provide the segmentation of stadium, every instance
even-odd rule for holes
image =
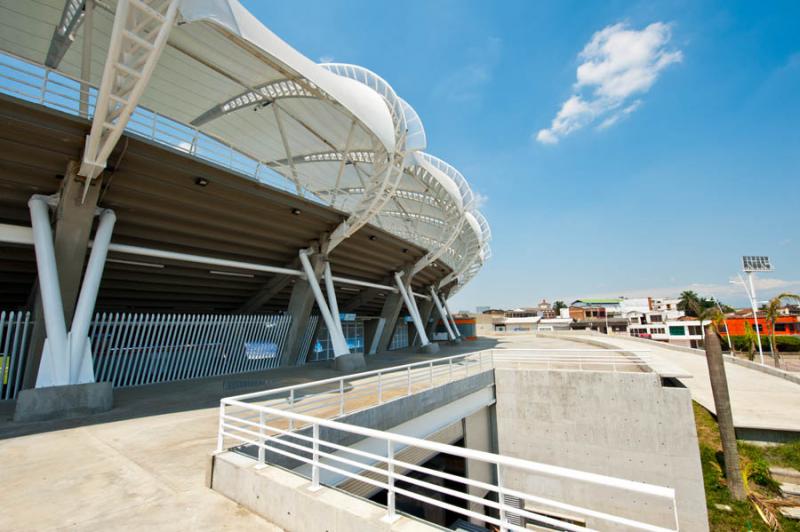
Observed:
[[[364,357],[391,349],[416,348],[428,354],[437,351],[430,332],[438,320],[454,343],[461,335],[446,301],[478,273],[490,254],[490,230],[465,177],[453,166],[426,151],[428,142],[420,116],[381,76],[357,65],[315,63],[275,35],[235,0],[119,1],[39,0],[2,3],[0,219],[0,318],[7,340],[2,398],[14,400],[22,389],[104,382],[120,387],[248,372],[331,359],[337,369],[363,368]]]

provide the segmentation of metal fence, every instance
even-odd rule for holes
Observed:
[[[31,329],[30,312],[13,312],[1,311],[0,316],[0,369],[2,376],[2,387],[0,387],[0,399],[15,399],[21,386],[26,354],[28,350]]]
[[[398,320],[395,330],[392,336],[388,350],[395,350],[404,349],[409,346],[409,327],[407,322]]]
[[[90,331],[96,381],[111,381],[115,388],[262,370],[276,367],[279,363],[291,320],[290,316],[264,315],[212,315],[103,313],[96,316]]]
[[[291,319],[289,315],[217,315],[96,313],[89,333],[92,349],[96,381],[110,381],[115,388],[265,370],[277,367],[283,357]],[[21,387],[33,324],[30,312],[1,311],[0,316],[0,373],[3,377],[0,389],[0,400],[15,399]],[[300,346],[301,352],[307,353],[317,324],[317,317],[313,315],[304,333],[305,342]]]
[[[364,323],[359,319],[354,321],[342,321],[342,328],[346,343],[351,353],[364,353],[365,338],[364,337]],[[333,345],[330,340],[330,336],[326,325],[323,323],[320,328],[312,350],[310,354],[310,362],[334,359]]]

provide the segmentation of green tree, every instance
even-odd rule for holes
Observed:
[[[564,301],[560,300],[557,300],[553,303],[552,308],[558,316],[560,309],[564,308],[568,308]]]
[[[677,308],[685,312],[687,316],[697,316],[696,309],[702,309],[701,300],[697,293],[690,290],[681,292]]]
[[[780,354],[776,348],[775,341],[775,325],[780,314],[780,310],[783,304],[783,300],[787,300],[800,303],[800,295],[788,293],[782,293],[771,299],[765,306],[765,318],[769,325],[769,330],[770,348],[775,367],[780,369],[781,365],[781,359]]]
[[[757,337],[754,329],[749,322],[745,322],[744,327],[744,336],[747,348],[748,357],[750,361],[754,360],[757,342]]]

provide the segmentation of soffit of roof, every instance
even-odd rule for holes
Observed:
[[[268,29],[236,0],[184,0],[180,9],[183,19],[188,22],[205,20],[216,24],[253,45],[304,78],[310,81],[346,108],[372,131],[391,154],[395,151],[394,127],[388,108],[382,98],[376,93],[362,84],[327,71],[294,49]]]
[[[480,225],[478,221],[472,212],[466,212],[465,217],[468,225],[472,230],[478,242],[482,244],[483,238],[483,233],[481,229]]]
[[[393,125],[388,108],[381,97],[360,83],[329,73],[294,50],[264,27],[235,0],[185,0],[182,9],[183,20],[196,22],[176,26],[139,103],[187,124],[204,112],[251,87],[290,76],[307,78],[336,101],[369,130],[356,132],[355,144],[375,148],[366,139],[373,133],[390,152],[395,148]],[[4,49],[43,65],[54,29],[60,19],[64,0],[39,0],[0,7],[1,44]],[[104,68],[114,15],[106,9],[98,8],[94,12],[92,61],[90,83],[99,85]],[[251,139],[271,140],[265,144],[280,145],[274,131],[271,138],[263,125],[244,120],[236,111],[241,127],[235,131],[226,130],[225,121],[208,130],[235,145],[241,142],[252,155],[267,159],[263,150],[255,150],[250,143]],[[320,112],[318,99],[313,110],[306,109],[305,115],[328,120],[330,128],[338,125],[339,130],[325,136],[340,137],[343,144],[352,119],[328,103],[328,112]],[[58,69],[72,76],[79,76],[81,68],[82,31],[78,31],[74,42],[64,56]],[[303,108],[312,98],[294,98],[287,108]],[[305,130],[287,131],[287,136],[311,137]],[[299,145],[298,151],[313,148]]]
[[[464,207],[461,194],[456,183],[452,178],[429,162],[421,153],[414,153],[414,164],[420,167],[432,177],[447,193],[450,199],[460,210]]]

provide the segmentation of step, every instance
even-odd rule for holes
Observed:
[[[800,484],[800,471],[790,468],[773,466],[769,468],[770,473],[775,480],[779,482],[788,482],[794,484]]]
[[[797,484],[785,482],[780,484],[780,490],[784,497],[788,497],[793,496],[800,497],[800,484]]]
[[[800,507],[781,507],[779,510],[781,514],[785,517],[789,519],[796,520],[800,521]]]

